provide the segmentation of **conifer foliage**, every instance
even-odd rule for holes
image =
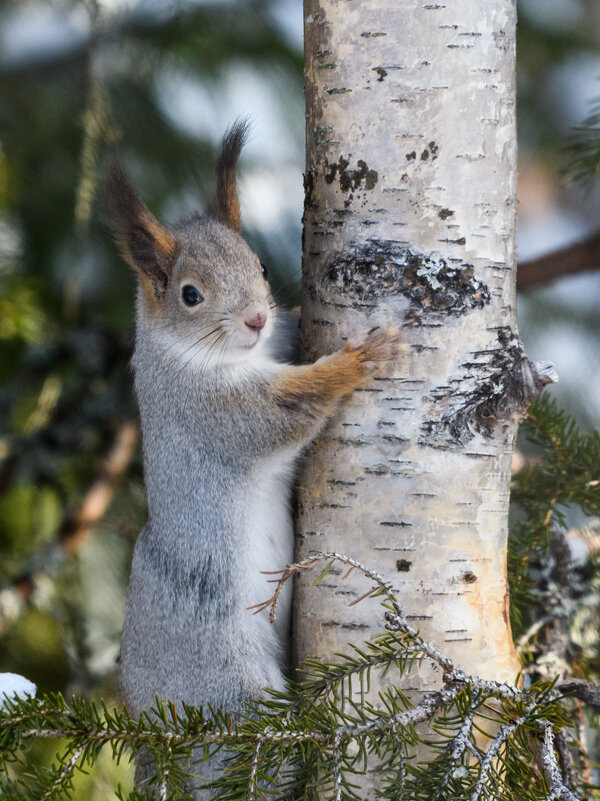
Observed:
[[[201,784],[202,763],[189,764],[191,753],[203,743],[205,757],[222,748],[229,757],[228,768],[209,786],[220,801],[277,798],[350,800],[362,798],[358,783],[363,772],[378,772],[380,799],[430,799],[569,801],[600,798],[591,744],[600,719],[599,641],[580,643],[581,615],[588,623],[600,608],[597,534],[588,536],[588,557],[567,579],[559,577],[569,565],[565,544],[577,534],[565,530],[566,506],[576,506],[589,515],[598,515],[600,504],[600,435],[580,433],[575,422],[546,398],[531,408],[524,429],[540,450],[516,476],[514,495],[519,517],[512,530],[510,559],[515,627],[525,669],[513,684],[502,684],[466,674],[406,621],[387,580],[343,554],[325,553],[285,569],[275,583],[275,593],[257,613],[275,615],[280,586],[300,570],[319,569],[318,582],[329,572],[341,580],[353,569],[363,573],[367,590],[363,599],[382,620],[381,634],[349,656],[332,655],[331,661],[307,663],[303,680],[248,706],[240,715],[217,709],[176,708],[170,699],[157,699],[154,708],[135,721],[122,709],[107,709],[74,697],[69,703],[60,695],[6,701],[0,716],[0,738],[5,796],[26,799],[68,798],[74,772],[92,765],[104,747],[110,749],[115,760],[130,759],[143,747],[156,757],[157,772],[146,788],[118,795],[122,799],[189,799],[189,786]],[[27,749],[38,739],[56,739],[62,749],[55,764],[32,776],[27,767]],[[411,699],[397,685],[400,677],[432,665],[440,680],[437,689]],[[375,701],[368,695],[372,672],[385,671],[389,686]]]

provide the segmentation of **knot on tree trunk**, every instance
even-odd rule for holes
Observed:
[[[332,291],[358,300],[373,299],[393,294],[403,295],[410,303],[409,317],[413,324],[418,324],[421,315],[432,313],[460,316],[472,309],[482,308],[490,303],[491,295],[488,287],[481,279],[475,277],[473,265],[459,260],[449,261],[436,252],[424,253],[411,246],[389,240],[372,238],[365,243],[356,242],[345,252],[334,253],[320,280],[321,286],[315,283],[307,286],[307,293],[314,298],[328,297]]]
[[[545,386],[559,381],[552,362],[532,362],[525,352],[521,341],[508,325],[497,330],[498,348],[493,350],[489,362],[478,375],[465,377],[458,390],[444,386],[432,393],[436,407],[439,411],[435,419],[425,420],[421,428],[420,444],[441,448],[447,448],[464,445],[478,434],[491,439],[496,423],[515,417],[524,416],[530,404],[536,400]],[[474,363],[468,362],[460,366],[471,373]]]

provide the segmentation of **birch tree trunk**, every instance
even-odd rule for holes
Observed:
[[[485,678],[514,681],[518,668],[509,625],[506,554],[510,467],[518,417],[547,378],[526,359],[517,336],[515,293],[516,142],[515,133],[515,0],[459,0],[447,4],[416,0],[305,0],[307,137],[302,324],[303,346],[310,361],[339,347],[347,337],[376,326],[400,325],[407,348],[393,375],[377,377],[367,389],[356,393],[309,451],[298,485],[297,558],[306,558],[314,550],[339,552],[355,557],[393,581],[409,622],[464,669]],[[295,634],[298,659],[330,656],[382,630],[376,601],[365,601],[350,608],[347,603],[369,588],[359,576],[312,585],[314,574],[299,577],[295,606]],[[417,692],[439,686],[439,677],[417,671],[408,682]]]

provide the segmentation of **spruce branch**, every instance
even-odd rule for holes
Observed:
[[[41,801],[45,801],[52,798],[54,794],[62,789],[66,782],[70,780],[77,765],[86,747],[85,742],[77,747],[67,761],[63,763],[62,767],[57,773],[51,784],[41,797]]]
[[[574,139],[567,149],[570,159],[564,172],[574,180],[588,184],[600,173],[600,99],[596,99],[592,105],[589,115],[580,128],[576,129]]]
[[[387,631],[349,657],[315,668],[307,680],[248,704],[247,711],[233,720],[227,711],[194,709],[158,699],[154,707],[135,721],[123,709],[110,710],[75,698],[70,705],[60,696],[9,701],[0,716],[0,757],[6,762],[35,738],[69,740],[68,749],[50,784],[42,782],[28,797],[42,799],[67,791],[72,772],[81,760],[93,762],[103,745],[110,745],[117,757],[127,746],[135,752],[145,748],[157,764],[156,775],[148,781],[145,798],[181,798],[181,789],[189,782],[188,765],[192,752],[208,757],[217,748],[224,748],[234,757],[224,774],[209,783],[223,801],[255,801],[281,789],[283,779],[272,785],[284,762],[289,773],[286,788],[300,790],[302,781],[326,783],[336,801],[357,798],[351,776],[362,773],[370,752],[376,756],[383,779],[382,797],[393,798],[397,788],[415,789],[415,799],[424,798],[425,788],[437,788],[438,797],[476,800],[495,797],[493,787],[507,769],[519,787],[518,766],[535,759],[530,744],[544,723],[544,772],[551,795],[540,786],[538,794],[526,796],[544,801],[560,798],[573,801],[576,797],[570,788],[568,748],[561,731],[572,724],[564,691],[577,692],[579,687],[547,683],[524,688],[468,675],[409,625],[386,580],[359,562],[339,553],[318,553],[299,569],[338,562],[359,571],[375,585],[371,589],[382,595]],[[367,675],[370,668],[397,666],[399,674],[420,663],[425,657],[443,670],[443,686],[421,696],[413,705],[393,683],[374,705],[361,691],[339,696],[338,689],[353,675]],[[423,739],[420,726],[440,738],[429,746],[439,753],[428,766],[417,766],[404,760]],[[292,564],[278,577],[276,590],[297,571]],[[588,684],[578,695],[595,699],[598,688]],[[560,772],[555,750],[565,768]],[[493,731],[482,731],[488,720]],[[480,731],[485,737],[486,747],[482,749]],[[145,797],[137,792],[129,798]],[[547,741],[552,734],[552,750]],[[277,591],[271,601],[277,603]]]
[[[251,765],[251,769],[248,783],[249,785],[246,801],[256,801],[259,791],[256,778],[259,764],[260,753],[263,743],[263,738],[257,738],[254,748]]]
[[[546,797],[545,801],[553,801],[558,798],[563,799],[563,801],[581,801],[578,797],[565,785],[556,759],[553,726],[550,721],[539,721],[539,725],[540,729],[543,734],[542,755],[542,759],[544,770],[550,789],[550,794]]]

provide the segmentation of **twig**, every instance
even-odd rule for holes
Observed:
[[[158,788],[158,797],[159,801],[167,801],[169,776],[168,760],[172,752],[171,742],[168,742],[165,748],[166,756],[166,765],[163,770]]]
[[[276,610],[280,594],[284,584],[294,575],[301,570],[311,568],[324,559],[336,560],[351,567],[344,577],[348,577],[353,569],[358,569],[366,576],[374,581],[377,586],[354,601],[350,605],[357,603],[379,589],[383,590],[390,600],[395,602],[395,597],[392,590],[392,583],[387,581],[379,574],[352,558],[336,552],[323,552],[317,551],[311,556],[300,562],[288,565],[281,571],[262,571],[266,575],[278,575],[279,577],[270,581],[277,584],[274,594],[265,601],[247,608],[255,610],[254,614],[258,614],[270,607],[269,620],[273,622],[276,616]]]
[[[251,770],[249,778],[249,785],[247,797],[247,801],[256,801],[257,793],[257,787],[256,776],[258,768],[261,747],[262,747],[264,741],[262,737],[257,738],[253,754],[252,761]]]
[[[339,732],[342,737],[358,737],[386,731],[391,729],[395,726],[408,727],[432,719],[440,708],[450,705],[464,688],[459,682],[442,689],[425,694],[414,707],[389,717],[379,717],[365,723],[340,726],[336,728],[335,733]]]
[[[574,678],[569,678],[561,681],[557,684],[557,688],[564,692],[570,693],[583,702],[596,712],[600,712],[600,686],[590,681]]]
[[[414,648],[424,654],[441,667],[446,674],[444,680],[448,682],[459,682],[466,686],[470,683],[473,688],[488,694],[495,695],[506,699],[517,700],[523,698],[525,694],[517,687],[507,682],[500,682],[484,679],[468,674],[460,668],[456,667],[452,660],[443,654],[419,635],[417,630],[407,623],[399,606],[394,604],[395,612],[386,611],[385,616],[389,630],[404,632],[410,636]]]
[[[63,783],[66,777],[72,774],[76,765],[85,749],[85,742],[77,748],[67,762],[65,762],[52,784],[43,795],[40,800],[41,801],[51,798],[53,794]]]
[[[539,727],[543,733],[542,754],[542,762],[551,793],[544,801],[552,801],[559,798],[565,801],[580,801],[578,797],[564,784],[556,758],[554,747],[554,736],[552,723],[549,721],[539,721]]]
[[[485,789],[485,783],[499,751],[504,744],[515,731],[529,720],[532,712],[536,709],[538,705],[537,701],[533,701],[525,710],[524,714],[517,718],[513,723],[501,725],[496,736],[491,742],[481,763],[480,773],[478,779],[471,796],[471,801],[478,801],[481,794]]]
[[[340,755],[340,748],[342,737],[340,733],[336,731],[334,738],[332,759],[333,757],[333,779],[334,801],[341,801],[342,793]]]

